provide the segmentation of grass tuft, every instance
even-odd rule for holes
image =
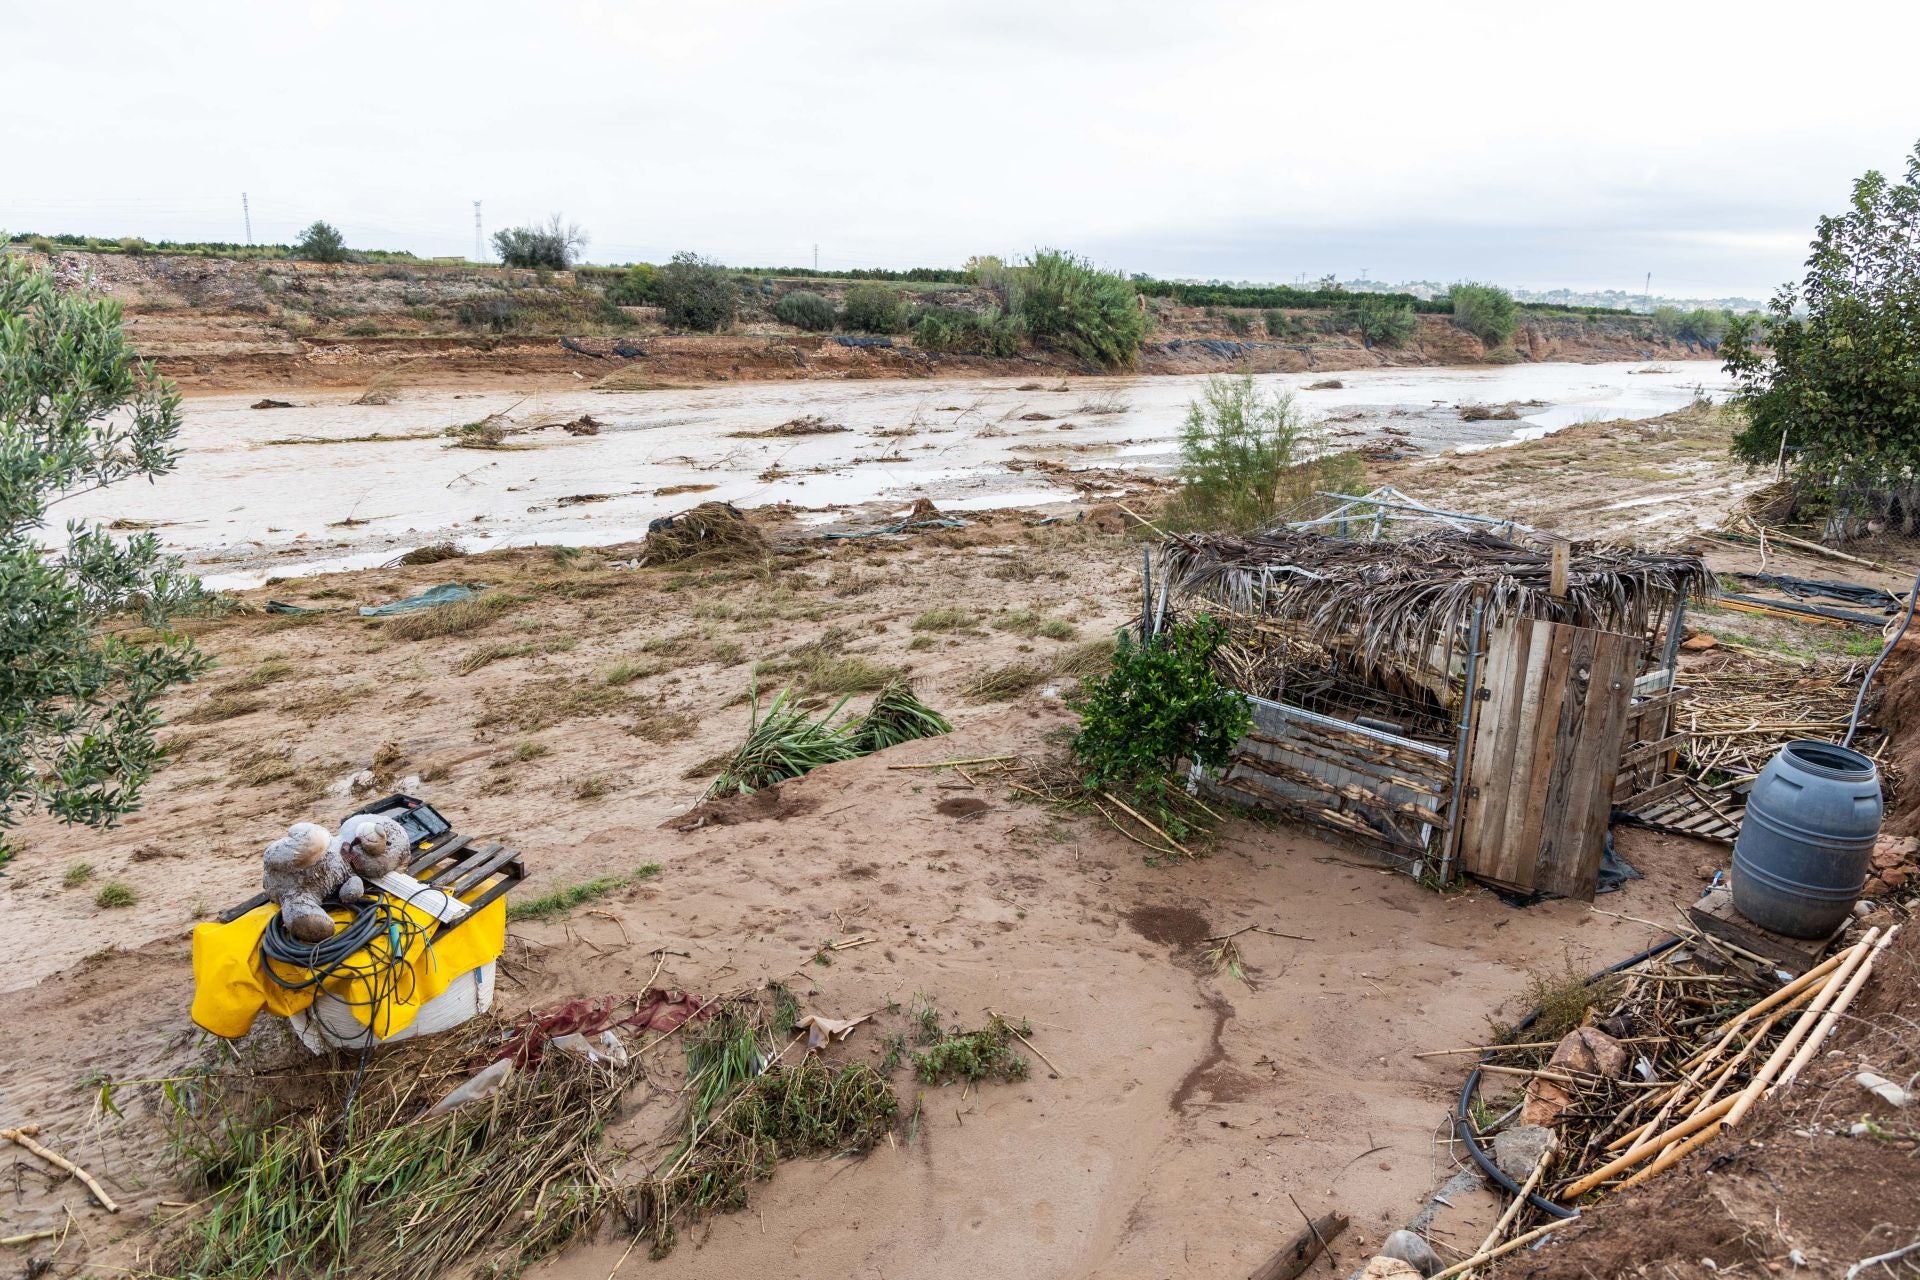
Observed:
[[[96,906],[103,909],[114,909],[134,906],[138,900],[137,891],[130,885],[122,881],[109,881],[98,890],[94,899]]]
[[[415,641],[469,633],[490,624],[518,602],[514,597],[500,592],[487,592],[472,598],[388,618],[383,621],[381,633],[395,639]]]
[[[95,868],[92,863],[84,861],[74,861],[66,867],[62,877],[63,886],[70,889],[79,887],[91,881],[95,875]]]
[[[538,897],[509,903],[507,915],[508,921],[542,920],[565,914],[586,903],[598,900],[622,889],[659,876],[663,869],[659,863],[648,863],[636,868],[631,874],[602,876],[585,882],[560,886]]]

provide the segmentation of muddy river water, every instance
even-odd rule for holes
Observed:
[[[284,394],[292,408],[253,410],[258,393],[197,396],[186,401],[180,468],[151,485],[125,484],[74,501],[75,515],[153,529],[214,587],[244,587],[279,577],[373,565],[422,543],[454,539],[469,551],[530,543],[607,544],[638,538],[651,519],[712,498],[753,506],[786,501],[832,521],[853,508],[930,498],[944,510],[1047,506],[1080,496],[1039,462],[1112,471],[1166,471],[1176,463],[1179,425],[1204,380],[1199,376],[1058,379],[1033,384],[1011,379],[750,383],[689,390],[411,391],[387,405],[355,405],[347,393]],[[1496,446],[1584,421],[1654,417],[1726,389],[1717,364],[1525,364],[1499,368],[1405,368],[1259,377],[1262,383],[1288,390],[1340,448],[1386,439],[1425,453]],[[501,413],[514,430],[501,449],[450,448],[443,430]],[[759,435],[804,417],[845,429],[807,435]],[[1516,419],[1466,421],[1460,407],[1513,404]],[[591,414],[597,434],[568,434],[559,424]],[[1340,386],[1308,389],[1331,376]]]

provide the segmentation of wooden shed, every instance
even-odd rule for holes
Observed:
[[[1510,522],[1438,511],[1388,489],[1350,499],[1329,518],[1246,537],[1212,534],[1168,537],[1157,554],[1161,606],[1146,624],[1157,627],[1167,612],[1209,612],[1226,623],[1232,638],[1218,656],[1223,672],[1249,698],[1255,722],[1227,770],[1206,784],[1219,793],[1311,823],[1438,883],[1464,874],[1521,894],[1593,897],[1612,804],[1658,787],[1680,741],[1670,733],[1676,652],[1687,598],[1713,591],[1714,579],[1699,557],[1561,540]]]

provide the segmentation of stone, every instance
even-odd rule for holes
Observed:
[[[1503,1130],[1495,1136],[1493,1142],[1493,1157],[1496,1164],[1506,1175],[1520,1184],[1531,1174],[1552,1136],[1551,1130],[1541,1125],[1519,1125]]]
[[[1692,635],[1683,641],[1680,647],[1684,652],[1699,652],[1712,650],[1720,646],[1717,638],[1708,633],[1700,632]]]
[[[1416,1233],[1405,1229],[1393,1231],[1386,1239],[1379,1251],[1379,1257],[1400,1260],[1410,1265],[1423,1277],[1430,1277],[1446,1269],[1446,1264],[1429,1243]]]
[[[1378,1254],[1369,1261],[1356,1280],[1424,1280],[1422,1272],[1403,1260]]]

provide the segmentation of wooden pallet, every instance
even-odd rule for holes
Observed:
[[[1827,937],[1810,940],[1789,937],[1766,929],[1750,921],[1734,907],[1729,886],[1722,883],[1713,886],[1688,912],[1689,917],[1706,933],[1766,958],[1791,975],[1798,976],[1814,966],[1846,924],[1846,919]]]
[[[1670,779],[1623,802],[1618,807],[1632,816],[1637,824],[1665,832],[1730,844],[1737,838],[1744,813],[1744,803],[1728,795],[1707,790],[1684,777]]]
[[[449,831],[440,836],[417,841],[405,873],[456,898],[486,883],[486,889],[466,904],[475,911],[496,900],[525,879],[526,871],[520,853],[499,843],[474,844],[470,838]],[[225,924],[271,901],[264,892],[222,912],[216,919]],[[441,924],[435,932],[435,939],[460,922]]]

